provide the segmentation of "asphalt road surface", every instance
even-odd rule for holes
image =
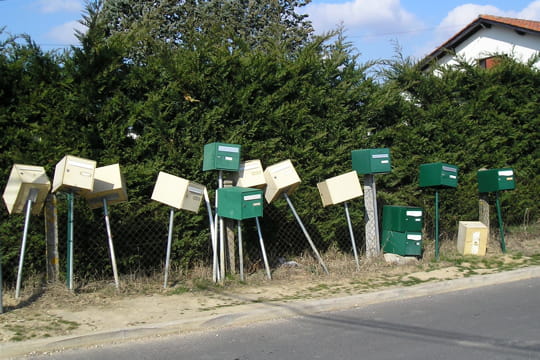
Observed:
[[[400,359],[429,360],[464,359],[468,360],[483,359],[540,359],[540,278],[407,300],[383,303],[340,312],[301,315],[290,319],[267,322],[236,328],[184,335],[81,350],[74,350],[33,358],[38,359],[111,359],[119,360],[154,359],[187,359],[251,360],[350,359],[389,360]]]

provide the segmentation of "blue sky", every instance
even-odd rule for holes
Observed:
[[[405,56],[420,58],[429,53],[479,15],[485,14],[520,18],[540,21],[540,0],[472,0],[468,1],[452,0],[437,1],[426,0],[314,0],[304,11],[309,14],[317,32],[327,31],[343,25],[347,39],[352,42],[360,56],[360,62],[384,58],[389,58],[395,55],[395,46],[398,45]],[[77,28],[83,30],[79,23],[85,0],[0,0],[0,27],[6,26],[5,31],[14,34],[26,33],[45,50],[49,50],[77,44],[73,29]]]

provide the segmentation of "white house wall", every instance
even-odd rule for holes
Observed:
[[[494,25],[490,28],[486,28],[480,30],[456,47],[455,51],[458,57],[471,62],[497,54],[511,54],[517,59],[524,62],[528,61],[532,56],[540,52],[540,36],[533,34],[518,35],[514,30]],[[455,57],[447,55],[439,60],[439,63],[443,65],[451,65],[456,64]],[[539,67],[540,63],[536,62],[536,66]]]

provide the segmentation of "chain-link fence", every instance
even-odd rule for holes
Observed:
[[[128,216],[111,205],[108,212],[118,271],[119,275],[149,275],[163,272],[166,254],[169,226],[169,209],[165,206],[158,206],[154,212]],[[96,280],[112,278],[112,267],[105,222],[102,209],[89,210],[83,200],[76,197],[74,210],[73,253],[73,270],[75,279]],[[261,230],[270,266],[275,267],[283,262],[304,254],[314,255],[307,239],[291,210],[283,200],[276,204],[265,204],[264,215],[260,220]],[[212,246],[206,209],[201,208],[198,214],[175,210],[172,243],[171,266],[188,270],[194,265],[212,266]],[[345,212],[337,206],[328,209],[326,221],[332,224],[330,233],[322,235],[319,230],[321,224],[304,210],[300,217],[315,246],[322,255],[331,247],[352,254],[352,244]],[[46,244],[43,217],[32,216],[30,223],[31,233],[28,240],[24,269],[26,277],[30,273],[46,273]],[[244,253],[243,259],[245,271],[264,268],[255,219],[245,219],[241,224]],[[59,269],[62,279],[66,271],[67,235],[67,214],[64,197],[59,195],[57,212]],[[359,199],[349,204],[358,252],[364,252],[364,237],[363,202]],[[232,255],[232,267],[238,268],[238,222],[234,220],[225,220],[228,230],[225,240]],[[13,287],[16,279],[20,247],[12,250],[11,256],[4,260],[3,270],[4,282],[7,287]],[[200,223],[208,225],[203,228],[186,225],[196,216]],[[24,219],[21,215],[21,233]]]

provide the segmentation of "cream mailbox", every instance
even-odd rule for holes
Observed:
[[[87,190],[92,191],[94,184],[94,176],[96,165],[95,161],[68,155],[56,164],[52,188],[52,192],[56,192],[60,190],[68,189],[77,191],[82,190]]]
[[[103,199],[106,199],[109,205],[127,201],[127,195],[124,177],[123,176],[119,164],[118,164],[95,168],[93,190],[88,192],[84,192],[83,195],[86,198],[90,208],[95,209],[103,206]]]
[[[50,182],[43,167],[18,164],[14,164],[11,171],[3,196],[7,209],[10,214],[15,213],[22,213],[29,199],[35,204],[32,207],[32,213],[37,214],[41,211],[44,202],[51,187]]]
[[[154,200],[170,206],[174,208],[186,210],[197,213],[204,195],[205,186],[170,174],[164,172],[160,172],[151,197]]]
[[[269,204],[270,203],[283,193],[292,194],[301,182],[301,181],[290,160],[286,160],[267,167],[264,172],[264,176],[266,180],[267,185],[265,193],[265,198]]]
[[[333,205],[337,204],[362,196],[363,194],[356,170],[331,178],[317,184],[317,186],[321,196],[323,206]]]
[[[260,160],[248,160],[240,163],[239,171],[235,173],[234,180],[235,186],[247,188],[264,188],[266,185],[266,181],[263,170],[262,165]]]
[[[475,255],[484,256],[486,252],[488,232],[487,226],[481,222],[477,221],[460,221],[458,231],[457,248],[460,253],[464,255],[470,254]]]

